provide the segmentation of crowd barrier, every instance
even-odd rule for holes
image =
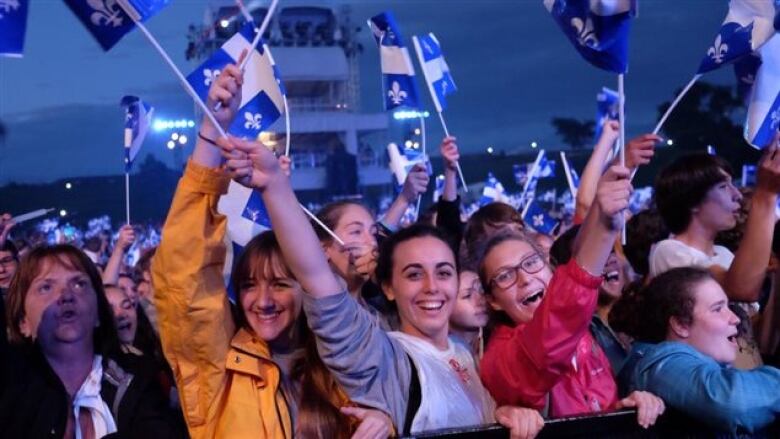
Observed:
[[[657,420],[656,424],[647,430],[637,424],[636,410],[623,410],[592,415],[547,420],[537,439],[582,439],[587,438],[610,439],[662,439],[677,438],[688,439],[734,437],[726,434],[716,432],[688,417],[669,410]],[[509,430],[498,424],[476,426],[430,431],[407,437],[412,438],[459,439],[509,439]],[[772,428],[757,434],[740,434],[735,437],[741,438],[780,438],[780,428],[775,424]]]

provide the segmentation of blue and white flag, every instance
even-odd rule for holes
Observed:
[[[711,47],[709,47],[696,73],[701,74],[717,69],[722,66],[754,52],[766,42],[775,32],[773,24],[775,13],[775,8],[772,1],[764,0],[730,0],[729,5],[729,11]]]
[[[513,164],[513,174],[517,185],[522,188],[525,186],[532,163],[528,163],[524,164]]]
[[[626,73],[628,68],[628,38],[632,19],[636,14],[636,0],[544,0],[544,5],[580,55],[597,68],[617,73]]]
[[[242,99],[235,119],[228,129],[229,133],[238,137],[254,139],[280,117],[284,110],[282,84],[269,51],[264,49],[260,41],[245,69],[242,90]],[[254,27],[250,22],[229,39],[206,61],[186,77],[202,101],[206,101],[210,85],[218,76],[224,67],[229,64],[237,64],[242,50],[250,50],[255,33]]]
[[[219,198],[218,211],[227,218],[227,232],[225,237],[227,250],[227,255],[223,271],[224,279],[231,299],[236,300],[236,288],[230,284],[230,276],[235,263],[246,245],[253,237],[271,228],[271,222],[259,192],[253,190],[231,181],[227,193]]]
[[[478,202],[480,207],[490,203],[499,201],[503,203],[506,199],[506,194],[503,186],[495,177],[491,172],[489,172],[482,194]]]
[[[135,27],[134,18],[139,21],[144,22],[168,5],[169,0],[65,0],[66,4],[78,18],[105,51],[110,50],[115,44]],[[13,0],[0,0],[7,2]]]
[[[440,113],[447,108],[446,96],[457,90],[448,66],[444,58],[439,42],[433,33],[419,37],[413,35],[413,40],[419,61],[422,67],[423,73],[436,109]]]
[[[744,139],[755,148],[762,149],[770,143],[780,124],[780,37],[776,34],[765,44],[759,49],[761,56],[762,63],[758,70],[747,114],[747,119],[745,124]]]
[[[23,53],[27,16],[29,7],[29,0],[0,0],[0,56],[21,57]]]
[[[385,109],[389,110],[401,107],[419,108],[418,94],[416,85],[414,68],[409,53],[394,17],[389,11],[375,16],[368,20],[368,24],[379,47],[380,54],[381,70],[383,78],[383,97]]]
[[[130,172],[131,166],[141,147],[152,121],[154,108],[142,101],[137,96],[124,96],[121,101],[120,105],[124,106],[126,111],[125,116],[124,142],[125,158],[125,172]]]
[[[546,156],[543,156],[538,168],[537,175],[540,178],[544,178],[555,177],[556,163],[554,159],[547,159]]]
[[[437,203],[443,193],[445,182],[445,176],[442,174],[438,174],[435,180],[435,188],[433,194],[433,203]]]
[[[606,87],[602,87],[602,90],[597,95],[597,108],[594,139],[598,140],[601,135],[604,123],[610,120],[618,121],[619,100],[619,96],[617,92]]]
[[[556,219],[551,217],[546,210],[541,207],[536,201],[532,201],[524,213],[523,220],[526,225],[531,227],[537,232],[545,235],[552,236],[555,229],[559,223]]]
[[[744,102],[746,107],[749,102],[750,94],[754,85],[758,69],[761,64],[761,58],[755,54],[751,54],[741,58],[733,63],[734,72],[737,80],[737,96]]]
[[[707,153],[707,154],[712,155],[717,155],[715,148],[711,145],[708,145],[706,149]]]
[[[576,197],[579,185],[579,177],[575,169],[568,160],[566,156],[565,152],[561,151],[560,155],[569,188],[572,194]]]

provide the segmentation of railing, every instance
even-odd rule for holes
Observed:
[[[702,438],[733,437],[726,433],[715,431],[693,419],[670,409],[649,429],[645,429],[638,425],[636,410],[628,410],[592,415],[547,420],[537,439],[581,439],[588,438],[611,439],[640,438],[662,439],[671,438]],[[509,438],[509,430],[498,424],[430,431],[407,437],[446,439],[502,439]],[[737,438],[773,438],[780,437],[780,425],[776,423],[757,434],[738,433]]]

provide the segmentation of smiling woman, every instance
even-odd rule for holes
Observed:
[[[152,434],[156,437],[180,437],[184,434],[174,425],[162,390],[152,378],[133,368],[128,358],[120,351],[110,306],[105,296],[97,269],[83,252],[69,245],[35,248],[25,257],[11,283],[8,294],[9,334],[13,347],[0,358],[0,431],[11,437],[41,436],[74,437],[100,437],[115,432],[133,437]]]

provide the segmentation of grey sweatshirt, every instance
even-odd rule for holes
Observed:
[[[358,404],[377,409],[389,414],[397,429],[403,429],[407,409],[412,370],[409,358],[400,344],[385,333],[380,327],[375,317],[362,307],[347,293],[343,293],[318,299],[305,295],[303,306],[310,327],[316,336],[318,350],[322,360],[351,399]]]

